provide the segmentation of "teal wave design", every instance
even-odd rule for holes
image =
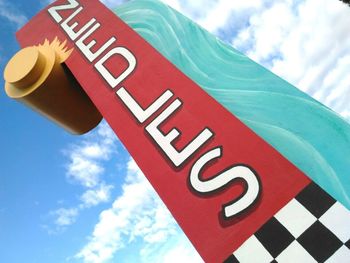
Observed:
[[[122,5],[115,10],[117,15],[137,32],[162,54],[202,88],[299,168],[334,197],[350,209],[350,125],[336,113],[242,54],[220,40],[181,14],[167,6],[155,0],[136,0]]]

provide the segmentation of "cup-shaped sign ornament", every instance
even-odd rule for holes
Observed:
[[[96,127],[101,120],[102,116],[75,79],[64,65],[65,60],[69,57],[72,51],[65,48],[65,43],[60,43],[56,37],[51,43],[46,40],[42,45],[26,47],[14,55],[8,63],[4,71],[5,86],[5,90],[8,96],[23,103],[61,126],[73,134],[82,134],[87,132]]]

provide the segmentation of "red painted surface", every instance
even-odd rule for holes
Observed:
[[[85,22],[94,16],[102,25],[93,36],[99,47],[113,35],[118,39],[112,46],[125,46],[137,57],[137,68],[121,85],[145,108],[167,89],[173,90],[174,95],[172,99],[144,124],[140,125],[114,93],[120,86],[113,90],[94,68],[94,63],[90,63],[75,46],[71,41],[68,45],[76,48],[66,64],[128,150],[200,254],[206,262],[222,262],[275,213],[297,194],[310,180],[299,170],[267,143],[224,108],[151,46],[113,13],[96,0],[79,0],[85,10],[74,20]],[[223,157],[206,169],[205,174],[209,176],[237,163],[247,164],[259,174],[262,184],[262,192],[260,200],[251,211],[235,219],[224,221],[220,215],[221,205],[230,201],[241,194],[243,187],[230,185],[223,191],[212,195],[202,196],[192,192],[188,185],[188,177],[191,166],[203,153],[219,145],[223,146]],[[144,129],[147,124],[176,98],[180,98],[184,104],[161,128],[166,134],[172,127],[176,127],[183,133],[175,146],[180,150],[206,126],[215,132],[215,136],[180,168],[175,168],[148,135]],[[56,35],[61,39],[68,39],[67,35],[44,9],[17,33],[20,45],[25,46],[42,43],[45,38],[52,40]],[[112,70],[121,70],[125,65],[115,60]],[[64,18],[69,16],[73,11],[69,10],[60,13]],[[67,2],[58,0],[55,5]]]

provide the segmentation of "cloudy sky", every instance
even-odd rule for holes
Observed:
[[[24,107],[6,98],[4,92],[0,92],[1,117],[0,208],[0,262],[53,262],[86,262],[90,263],[115,262],[201,262],[200,258],[118,139],[104,122],[89,134],[79,137],[70,135]],[[350,18],[350,7],[336,0],[190,0],[163,0],[169,5],[194,20],[209,31],[336,111],[346,119],[350,121],[350,36],[349,32]],[[0,1],[0,69],[2,73],[6,62],[18,49],[13,33],[49,2],[29,0]],[[110,8],[122,3],[122,1],[104,0]]]

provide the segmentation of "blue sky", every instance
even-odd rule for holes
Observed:
[[[105,123],[86,135],[80,137],[71,135],[25,107],[7,98],[4,92],[0,92],[1,145],[0,194],[0,245],[1,249],[0,262],[25,262],[29,263],[40,262],[202,262],[198,256],[124,148]],[[350,20],[350,8],[336,0],[285,0],[277,1],[249,0],[243,1],[221,0],[166,0],[166,2],[224,40],[333,109],[346,119],[350,120],[350,107],[348,102],[350,98],[350,36],[347,31]],[[19,49],[13,33],[50,1],[0,0],[0,70],[2,73],[7,60]],[[106,5],[113,7],[122,1],[106,0]]]

